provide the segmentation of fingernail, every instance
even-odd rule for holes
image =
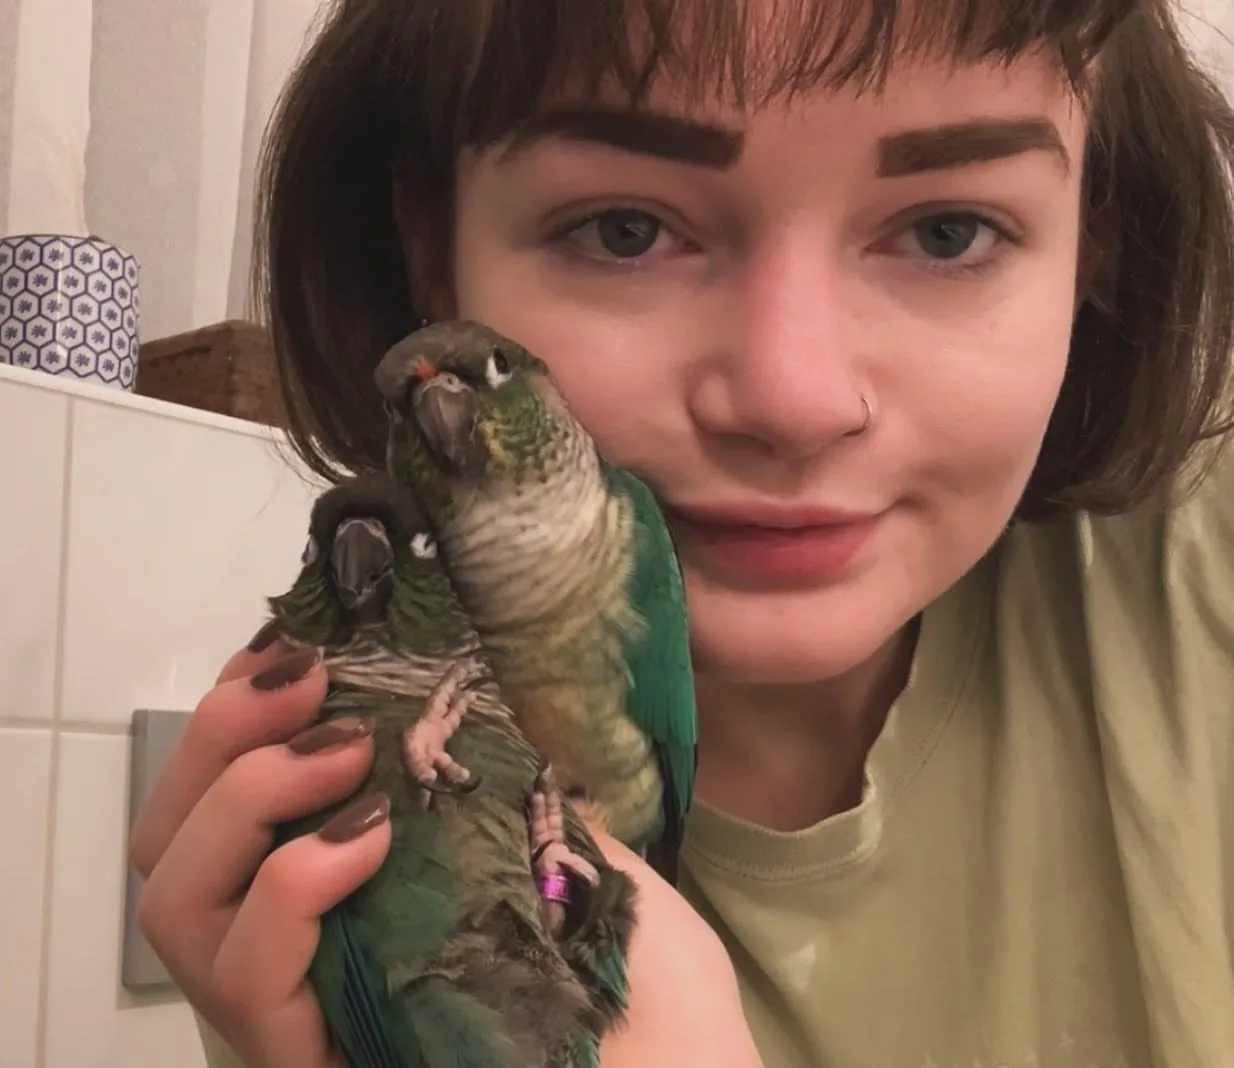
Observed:
[[[390,812],[390,800],[384,793],[363,797],[344,808],[333,817],[318,831],[318,835],[323,841],[333,844],[343,843],[356,839],[387,820]]]
[[[267,668],[251,677],[250,684],[254,689],[261,691],[273,691],[296,682],[305,676],[318,661],[317,650],[310,648],[304,648],[286,655]]]
[[[295,735],[288,742],[289,749],[298,755],[312,755],[328,749],[349,744],[372,734],[375,722],[372,716],[356,717],[346,716],[318,724]]]
[[[256,632],[247,644],[247,650],[252,653],[260,653],[269,647],[282,633],[281,623],[276,617],[272,617]]]

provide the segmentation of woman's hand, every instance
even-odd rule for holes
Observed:
[[[319,834],[302,837],[268,855],[275,824],[324,808],[348,796],[364,778],[372,759],[372,741],[361,728],[349,737],[310,727],[326,691],[325,669],[308,654],[293,653],[267,631],[227,663],[215,688],[204,697],[135,824],[131,839],[132,864],[147,880],[138,910],[142,930],[191,1004],[226,1040],[248,1068],[347,1068],[330,1041],[306,972],[316,947],[320,916],[377,871],[389,847],[390,831],[380,799],[360,798]],[[603,1068],[699,1062],[719,1068],[757,1068],[761,1065],[741,1013],[732,965],[717,938],[686,902],[633,853],[598,831],[596,837],[611,862],[629,873],[639,886],[639,920],[632,941],[630,1010],[627,1025],[604,1041]]]
[[[609,862],[633,877],[638,889],[638,921],[632,937],[629,968],[630,990],[627,1026],[610,1035],[602,1045],[602,1068],[656,1068],[673,1065],[705,1065],[709,1068],[763,1068],[744,1016],[733,965],[718,937],[684,898],[633,852],[593,826],[592,832]]]
[[[373,757],[370,737],[325,738],[309,729],[326,691],[325,670],[307,653],[291,651],[267,632],[229,660],[215,687],[200,702],[166,768],[137,817],[131,838],[131,863],[147,880],[139,905],[141,929],[187,998],[250,1068],[347,1068],[328,1042],[323,1017],[305,976],[317,943],[320,916],[369,878],[382,864],[391,838],[380,812],[351,826],[360,834],[345,841],[326,842],[321,834],[302,837],[267,855],[276,823],[321,809],[348,796],[364,778]]]

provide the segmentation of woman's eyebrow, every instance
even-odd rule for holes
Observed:
[[[601,144],[632,153],[716,169],[729,169],[738,162],[745,138],[742,130],[659,111],[592,106],[553,108],[533,116],[521,125],[500,157],[502,161],[511,160],[537,142],[552,138]]]
[[[665,112],[592,106],[554,108],[535,115],[522,124],[499,158],[509,162],[537,142],[553,138],[606,145],[620,150],[713,169],[729,169],[739,161],[745,143],[741,129]],[[878,143],[878,177],[894,177],[955,168],[1041,150],[1053,154],[1067,173],[1071,162],[1056,125],[1044,115],[1012,118],[986,117],[933,127],[907,130],[883,136]]]
[[[1070,168],[1070,159],[1057,127],[1051,119],[1041,116],[1015,118],[987,117],[934,127],[902,131],[881,138],[878,147],[878,177],[898,177],[926,172],[958,168],[977,163],[1002,159],[1033,151],[1045,151],[1057,159],[1066,174]]]

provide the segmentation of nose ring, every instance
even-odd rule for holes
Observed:
[[[846,432],[844,436],[856,437],[865,433],[869,428],[872,422],[872,408],[864,393],[860,395],[863,412],[863,420],[860,426]]]

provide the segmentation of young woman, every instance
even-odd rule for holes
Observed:
[[[605,1045],[604,1065],[1140,1068],[1226,1065],[1234,1045],[1234,487],[1234,473],[1216,450],[1234,338],[1234,233],[1227,168],[1234,159],[1234,113],[1187,57],[1167,0],[750,0],[746,2],[359,0],[340,3],[292,81],[272,135],[262,194],[262,293],[275,335],[297,444],[320,470],[380,464],[385,426],[370,372],[386,347],[425,317],[480,318],[540,354],[608,457],[644,476],[666,504],[683,557],[695,640],[702,742],[681,898],[610,841],[610,852],[644,887],[629,1027]],[[374,872],[390,839],[374,798],[361,798],[334,841],[302,838],[264,860],[270,824],[348,795],[372,756],[365,737],[286,739],[309,723],[325,689],[322,668],[263,632],[223,670],[133,832],[133,863],[147,877],[142,925],[208,1027],[250,1068],[338,1066],[304,977],[321,913]],[[237,1063],[219,1045],[210,1068]]]

